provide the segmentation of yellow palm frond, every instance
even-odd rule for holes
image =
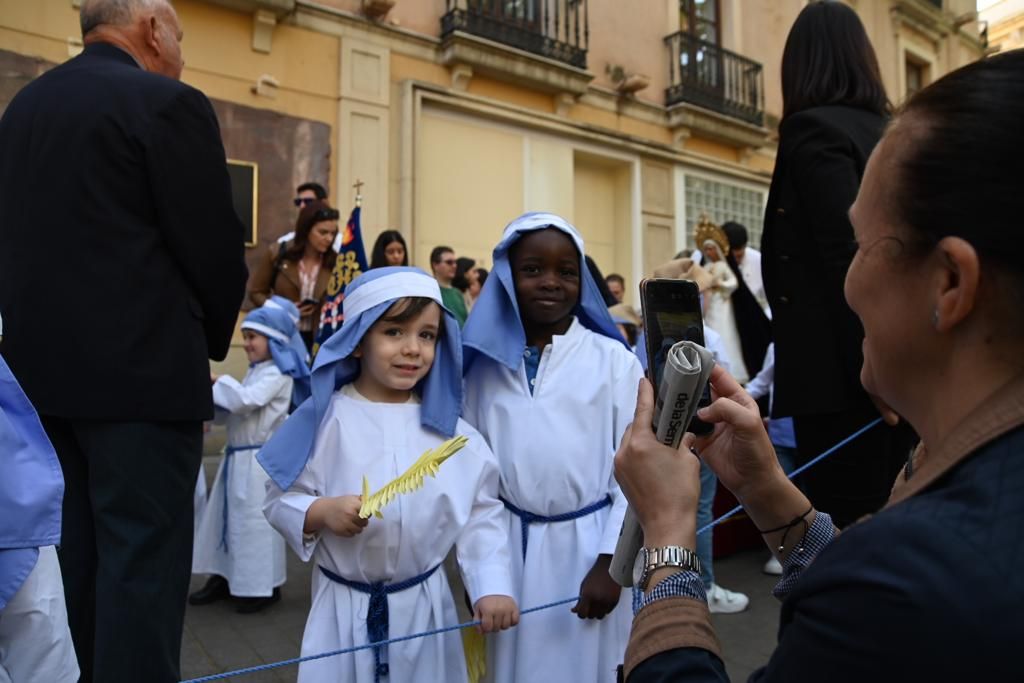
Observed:
[[[435,476],[441,464],[460,450],[469,442],[466,436],[457,436],[446,441],[436,448],[425,452],[401,475],[373,494],[369,495],[369,484],[367,478],[363,476],[363,488],[362,503],[359,513],[360,517],[366,519],[373,515],[382,519],[381,509],[394,499],[396,495],[414,491],[422,487],[425,476]]]
[[[477,631],[475,627],[468,627],[461,630],[468,676],[470,683],[478,683],[486,673],[486,649],[484,636]]]

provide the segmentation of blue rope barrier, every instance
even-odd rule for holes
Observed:
[[[397,637],[375,643],[370,643],[318,654],[271,663],[183,681],[182,683],[204,683],[281,667],[354,652],[362,650],[440,634],[481,624],[477,620],[420,633]],[[568,598],[526,609],[520,612],[520,616],[569,603],[579,600],[579,596]]]
[[[409,635],[392,638],[385,641],[364,644],[323,653],[285,660],[182,681],[182,683],[205,683],[316,660],[420,638],[428,637],[469,627],[479,625],[479,620],[464,623]],[[882,422],[882,418],[877,418],[849,436],[787,475],[791,479],[800,474]],[[577,601],[580,596],[574,596],[520,611],[521,616]],[[711,529],[743,509],[737,506],[697,531],[698,535]]]

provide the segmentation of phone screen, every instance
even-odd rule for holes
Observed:
[[[682,280],[655,279],[644,281],[641,286],[641,298],[644,316],[645,341],[648,360],[648,376],[654,386],[656,400],[668,353],[672,346],[680,341],[690,341],[704,346],[703,326],[699,290],[693,282]],[[697,434],[706,434],[713,428],[695,417],[687,428]],[[711,404],[710,386],[706,386],[698,405],[702,407]]]

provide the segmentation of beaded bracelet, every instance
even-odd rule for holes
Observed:
[[[797,525],[803,523],[805,537],[809,527],[806,517],[814,510],[813,504],[808,510],[788,523],[772,529],[764,530],[757,529],[761,535],[765,535],[785,530],[777,550],[780,554],[784,551],[785,541],[790,530]],[[797,552],[802,552],[803,546],[797,548]]]

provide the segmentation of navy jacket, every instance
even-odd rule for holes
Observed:
[[[778,644],[767,666],[751,675],[750,683],[839,683],[935,681],[1024,681],[1024,535],[1024,428],[1019,427],[986,445],[954,467],[925,490],[844,531],[810,564],[782,606]],[[651,657],[632,671],[629,683],[703,683],[727,681],[721,661],[706,651],[682,647]]]
[[[40,414],[68,418],[135,420],[198,420],[212,416],[208,358],[225,358],[246,284],[243,226],[235,214],[218,123],[208,99],[193,87],[140,68],[131,56],[112,45],[97,43],[28,84],[13,99],[0,122],[0,307],[5,325],[1,351]]]

